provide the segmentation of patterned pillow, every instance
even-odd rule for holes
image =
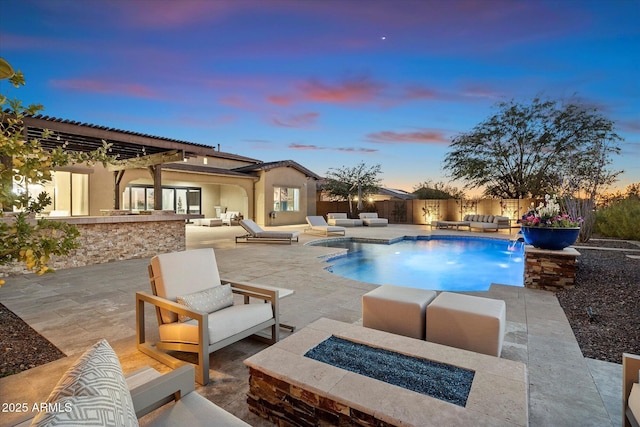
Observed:
[[[189,308],[210,313],[214,312],[226,307],[233,305],[233,295],[229,284],[217,286],[205,290],[181,296],[176,296],[176,301],[180,304],[186,305]],[[185,322],[192,319],[185,315],[179,315],[178,317],[180,322]]]
[[[102,340],[84,353],[67,371],[59,381],[47,399],[47,411],[41,412],[35,417],[31,425],[36,426],[74,425],[91,426],[139,426],[129,390],[117,356],[106,340]]]

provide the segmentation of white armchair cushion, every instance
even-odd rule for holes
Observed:
[[[273,318],[272,305],[257,303],[255,304],[240,304],[225,308],[209,314],[208,318],[209,330],[209,344],[215,343],[252,327]],[[195,344],[199,343],[197,321],[192,320],[182,323],[177,322],[159,326],[159,332],[161,341],[170,342],[191,343]]]
[[[36,426],[69,425],[96,426],[139,426],[129,390],[117,356],[106,340],[102,340],[84,353],[67,371],[54,388],[47,400],[49,410],[38,413],[31,425]]]
[[[176,296],[190,294],[221,285],[221,283],[214,252],[212,248],[205,248],[157,255],[151,259],[151,264],[154,274],[157,296],[176,302]],[[172,323],[178,321],[178,315],[167,310],[161,310],[162,320],[166,323]]]
[[[190,308],[208,313],[214,312],[226,307],[233,305],[233,296],[230,285],[226,284],[212,287],[198,292],[176,297],[176,302],[185,305]],[[185,322],[192,319],[185,315],[178,315],[179,322]]]

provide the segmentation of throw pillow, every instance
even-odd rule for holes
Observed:
[[[83,354],[67,371],[54,388],[47,400],[47,410],[39,413],[32,422],[31,426],[71,425],[94,426],[139,426],[131,397],[118,357],[106,340],[101,340]]]
[[[233,296],[230,285],[226,284],[206,289],[205,290],[181,296],[176,296],[176,301],[180,304],[186,305],[189,308],[210,313],[214,312],[226,307],[233,305]],[[192,319],[185,315],[179,315],[178,318],[180,322],[185,322]]]

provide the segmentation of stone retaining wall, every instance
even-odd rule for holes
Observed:
[[[548,250],[538,249],[528,245],[525,248],[524,286],[528,288],[556,291],[564,289],[569,289],[575,287],[575,280],[577,264],[577,257],[581,254],[573,248],[566,248],[560,251],[556,250]]]
[[[185,221],[181,216],[160,216],[122,216],[100,217],[68,218],[63,220],[76,225],[80,232],[79,242],[82,246],[65,257],[52,257],[49,266],[56,270],[138,258],[151,258],[155,254],[186,250]],[[29,273],[21,263],[11,266],[0,266],[0,277]]]
[[[250,411],[266,419],[280,427],[299,426],[318,426],[316,425],[367,427],[391,427],[392,425],[371,415],[326,397],[301,388],[270,376],[256,369],[250,368],[249,384],[250,388],[247,399]]]

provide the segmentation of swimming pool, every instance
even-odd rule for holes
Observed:
[[[371,243],[347,239],[324,242],[320,245],[348,249],[348,254],[327,260],[331,264],[328,270],[340,276],[360,281],[376,284],[389,284],[442,291],[487,291],[492,283],[523,287],[524,261],[524,250],[523,245],[504,240],[481,238],[466,238],[438,236],[413,239],[405,239],[391,244]]]

